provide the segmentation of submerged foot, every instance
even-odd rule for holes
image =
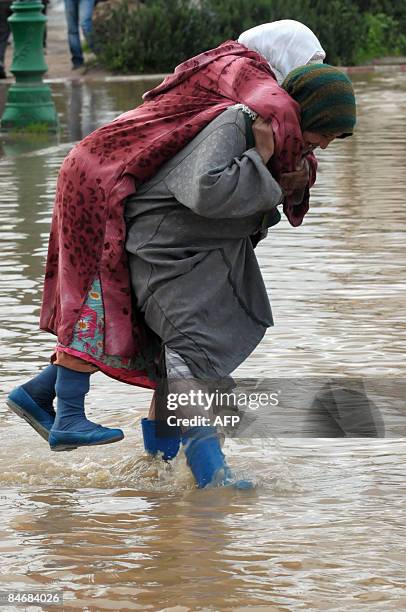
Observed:
[[[182,441],[188,464],[195,478],[198,488],[225,486],[231,486],[238,489],[246,489],[253,488],[253,484],[247,480],[239,480],[235,478],[225,460],[225,456],[222,452],[217,432],[214,427],[193,427],[182,436]]]

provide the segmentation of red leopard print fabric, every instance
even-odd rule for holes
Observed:
[[[271,170],[276,178],[283,172],[292,171],[301,156],[303,146],[300,127],[300,107],[276,83],[266,61],[258,54],[233,41],[229,41],[184,63],[159,86],[144,96],[144,103],[90,134],[75,146],[65,159],[59,172],[47,259],[40,327],[57,335],[61,344],[70,345],[74,328],[92,282],[98,274],[101,282],[105,311],[105,353],[129,358],[138,353],[143,339],[142,327],[133,318],[129,275],[125,246],[126,231],[123,213],[125,198],[135,192],[138,185],[153,176],[159,167],[178,152],[204,127],[231,104],[241,102],[272,122],[275,135],[275,150]],[[300,206],[294,208],[287,202],[284,210],[292,225],[299,225],[308,209],[308,196]],[[315,177],[315,158],[311,156],[312,184]]]

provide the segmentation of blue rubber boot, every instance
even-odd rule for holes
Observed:
[[[50,364],[42,370],[32,379],[22,385],[22,387],[29,396],[44,410],[48,412],[51,416],[55,417],[55,411],[53,406],[53,402],[56,395],[55,388],[57,373],[57,366]]]
[[[14,389],[8,396],[6,402],[9,408],[15,413],[22,418],[43,438],[48,441],[50,429],[52,428],[54,421],[54,416],[41,408],[20,385]]]
[[[76,447],[99,445],[112,443],[123,439],[124,435],[121,429],[115,429],[107,428],[92,422],[86,418],[84,405],[85,397],[90,387],[90,374],[71,370],[58,365],[56,388],[57,400],[57,411],[55,420],[49,435],[50,450],[57,451],[69,450]]]
[[[211,426],[202,426],[189,429],[182,437],[182,441],[188,464],[195,478],[198,488],[204,488],[208,486],[223,486],[231,485],[235,488],[241,489],[252,488],[253,486],[251,482],[246,480],[235,480],[230,469],[226,463],[224,454],[221,449],[216,428]]]
[[[181,438],[180,428],[178,427],[168,425],[163,421],[150,420],[144,417],[141,422],[144,445],[146,452],[154,456],[161,452],[163,455],[163,460],[168,461],[174,458],[177,454],[179,450]]]
[[[57,367],[53,365],[48,365],[35,377],[23,385],[17,387],[11,391],[7,398],[6,402],[9,408],[33,427],[33,429],[47,441],[49,437],[49,432],[54,422],[55,416],[55,412],[53,406],[53,401],[55,397],[55,387],[57,372]]]

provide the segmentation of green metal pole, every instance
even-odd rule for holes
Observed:
[[[48,70],[44,59],[43,46],[44,29],[47,18],[42,12],[43,6],[40,0],[16,0],[11,6],[13,13],[9,19],[14,41],[14,50],[13,61],[10,69],[15,77],[15,83],[11,85],[8,91],[6,106],[1,121],[1,128],[7,130],[13,129],[28,130],[39,128],[55,131],[58,125],[58,118],[49,86],[43,83],[42,76]]]

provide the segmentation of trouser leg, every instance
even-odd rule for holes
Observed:
[[[93,50],[93,26],[92,19],[94,7],[94,0],[79,0],[79,23],[84,36],[88,45],[91,50]]]
[[[8,17],[13,13],[10,9],[10,3],[0,2],[0,66],[4,67],[5,55],[10,34],[11,30],[8,21]]]
[[[46,49],[47,43],[47,23],[45,23],[43,41],[43,48]],[[43,4],[44,7],[42,11],[45,16],[47,15],[47,4]]]
[[[64,0],[65,4],[65,9],[68,31],[68,39],[73,67],[80,66],[83,62],[83,54],[80,40],[79,27],[79,0]]]

